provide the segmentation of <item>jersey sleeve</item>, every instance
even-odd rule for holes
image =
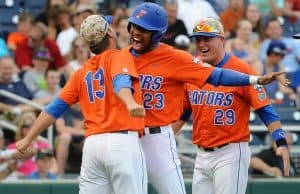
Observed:
[[[203,86],[210,75],[213,72],[214,68],[209,65],[204,64],[199,58],[197,58],[186,52],[180,51],[178,50],[175,54],[173,58],[173,63],[171,73],[172,77],[171,78],[175,80],[193,84],[199,87]]]
[[[245,86],[244,88],[244,92],[247,94],[244,96],[247,96],[250,103],[254,110],[256,110],[260,108],[270,104],[270,101],[264,88],[262,85],[254,84],[256,85]],[[257,75],[257,73],[251,68],[249,68],[249,70],[248,74],[255,75]]]
[[[136,71],[134,61],[132,56],[131,56],[129,52],[121,51],[116,53],[115,53],[112,58],[111,65],[111,77],[113,78],[118,75],[121,74],[126,74],[131,76],[132,77],[138,78],[138,75]]]
[[[65,102],[70,106],[75,103],[78,102],[79,98],[79,89],[81,81],[80,79],[82,79],[80,76],[81,70],[79,70],[72,74],[72,75],[69,79],[66,84],[60,92],[58,96],[61,99]]]
[[[188,89],[186,88],[188,88],[188,84],[186,83],[185,82],[184,91],[183,104],[183,108],[186,109],[191,109],[191,105],[189,99]]]

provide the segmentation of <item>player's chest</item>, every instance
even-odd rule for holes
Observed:
[[[241,90],[235,87],[215,87],[207,83],[204,87],[200,88],[197,87],[193,85],[188,85],[187,90],[187,92],[190,103],[192,106],[205,105],[217,107],[230,107],[237,103],[241,98]]]

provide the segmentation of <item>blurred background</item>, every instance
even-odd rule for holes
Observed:
[[[112,27],[118,34],[118,47],[122,48],[130,45],[130,38],[127,29],[127,20],[133,8],[144,0],[0,0],[0,184],[0,193],[26,193],[30,194],[37,193],[41,194],[56,193],[78,193],[78,179],[81,161],[81,153],[83,142],[84,127],[79,105],[74,105],[33,143],[32,147],[36,150],[37,154],[24,160],[14,160],[15,148],[15,142],[25,135],[41,110],[59,91],[64,85],[72,73],[78,69],[91,55],[89,48],[78,36],[80,25],[84,18],[92,14],[113,15]],[[251,139],[250,144],[253,155],[253,162],[258,158],[264,160],[269,166],[268,170],[249,169],[249,183],[247,193],[284,193],[289,194],[300,192],[300,107],[300,42],[291,38],[293,34],[300,32],[300,0],[151,0],[161,5],[167,10],[169,27],[162,41],[179,49],[185,50],[197,56],[197,50],[194,40],[188,38],[196,21],[204,17],[214,17],[220,19],[224,26],[226,37],[225,47],[226,51],[240,58],[255,68],[258,74],[264,74],[273,71],[287,71],[286,75],[292,82],[291,87],[282,87],[275,82],[265,88],[276,110],[280,116],[284,128],[288,133],[291,156],[291,177],[287,178],[281,176],[280,166],[271,162],[275,159],[268,157],[268,153],[273,151],[273,143],[264,125],[255,113],[251,113],[250,119]],[[176,138],[179,153],[188,193],[191,193],[191,180],[197,148],[191,143],[192,131],[192,120],[190,120]],[[35,176],[37,172],[43,172],[44,177]],[[277,40],[276,44],[270,44],[271,40]],[[150,188],[150,194],[155,192]]]

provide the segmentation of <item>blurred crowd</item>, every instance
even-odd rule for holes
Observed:
[[[101,1],[93,0],[47,0],[43,9],[38,13],[33,15],[25,11],[19,14],[16,32],[12,31],[3,35],[0,39],[0,89],[11,92],[41,105],[46,105],[60,91],[72,73],[81,67],[91,55],[88,45],[78,36],[80,25],[84,18],[92,14],[107,14],[112,15],[113,22],[111,26],[118,34],[118,47],[122,48],[130,45],[130,39],[127,29],[127,20],[133,7],[144,1],[140,0],[105,0]],[[255,68],[258,74],[265,74],[272,71],[283,71],[287,72],[286,76],[291,79],[292,83],[290,87],[283,87],[276,82],[266,87],[267,92],[274,104],[282,104],[286,100],[297,106],[300,110],[300,71],[299,67],[300,57],[300,43],[290,36],[300,31],[300,0],[156,0],[151,0],[164,6],[168,14],[169,27],[162,41],[177,48],[190,52],[196,56],[203,51],[199,50],[194,40],[189,38],[189,34],[193,31],[192,26],[200,19],[206,17],[218,18],[223,23],[226,35],[225,48],[227,52],[240,58]],[[39,111],[32,107],[10,98],[0,95],[0,115],[1,119],[14,123],[18,128],[12,135],[9,130],[0,130],[0,179],[34,178],[45,178],[54,179],[58,176],[72,171],[74,165],[80,166],[81,152],[84,136],[84,126],[79,105],[75,105],[61,118],[56,121],[54,128],[54,141],[52,147],[43,136],[34,142],[32,146],[36,152],[25,159],[19,159],[15,149],[15,142],[24,136],[34,121]],[[266,168],[267,174],[281,175],[277,169]],[[80,169],[76,169],[77,174]]]

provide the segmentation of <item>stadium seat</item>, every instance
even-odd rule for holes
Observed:
[[[20,12],[19,8],[0,8],[0,24],[6,24],[10,25],[17,24],[18,22],[18,16],[20,13]]]
[[[25,5],[26,9],[30,9],[28,10],[35,9],[39,9],[41,11],[44,7],[47,1],[45,0],[40,0],[36,1],[30,0],[25,0]]]

